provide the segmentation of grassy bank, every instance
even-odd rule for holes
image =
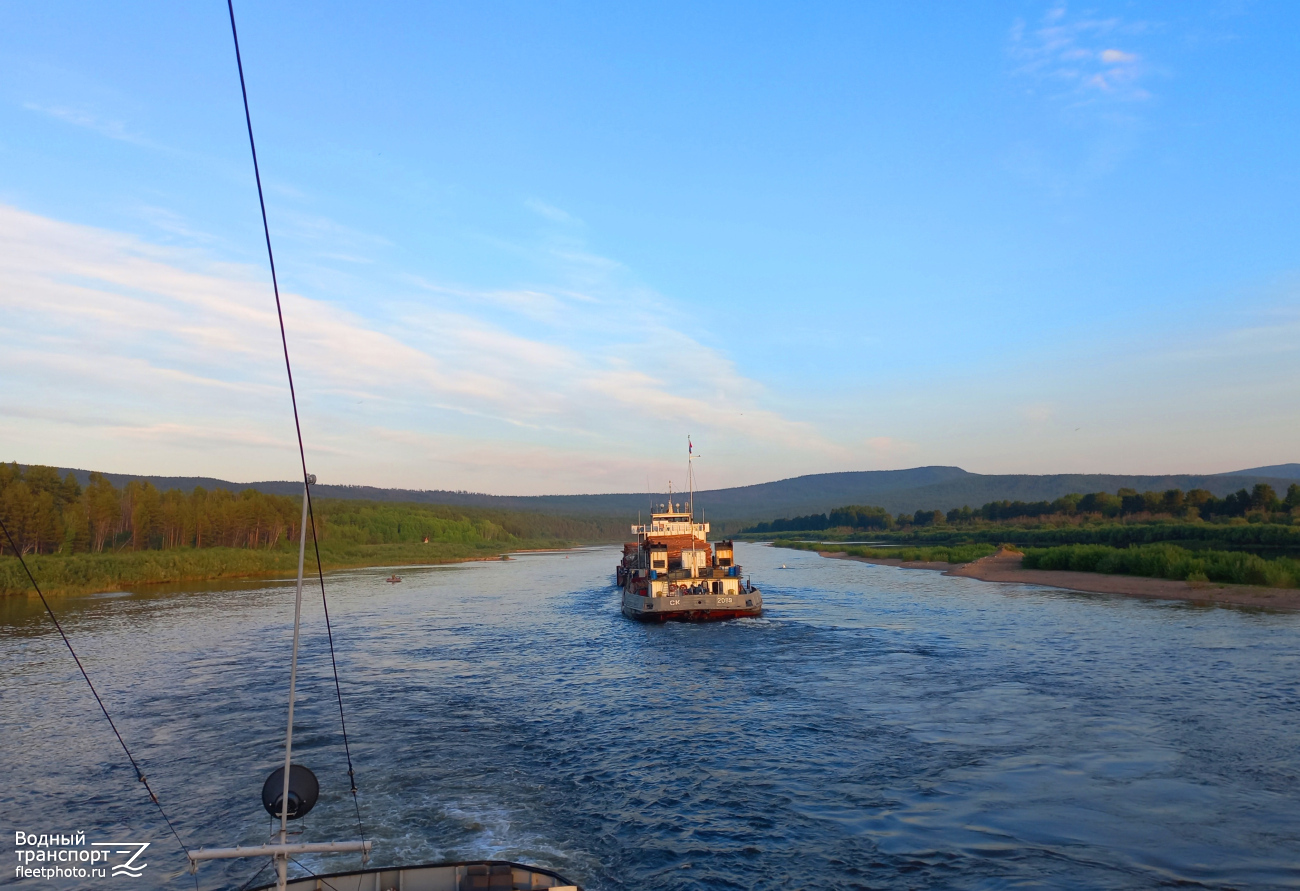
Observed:
[[[837,539],[869,538],[876,541],[915,547],[949,547],[966,544],[1011,544],[1023,548],[1047,548],[1068,545],[1104,545],[1117,548],[1156,544],[1168,544],[1191,550],[1226,551],[1244,551],[1267,558],[1300,556],[1300,526],[1265,523],[1176,523],[1156,521],[1131,521],[1049,526],[992,525],[980,528],[933,527],[903,531],[863,531],[836,530],[785,535],[783,539],[833,542]],[[756,539],[762,536],[746,535],[741,539]]]
[[[850,556],[872,559],[896,559],[908,562],[929,562],[966,563],[994,553],[995,547],[989,544],[978,543],[947,546],[917,547],[890,547],[884,548],[856,545],[843,546],[834,544],[786,540],[773,541],[774,546],[798,550],[843,552]]]
[[[297,547],[281,547],[273,549],[221,548],[179,548],[112,553],[44,554],[24,557],[44,592],[55,596],[125,590],[150,584],[204,581],[227,578],[294,575],[297,565]],[[446,563],[494,557],[506,551],[564,547],[567,542],[549,539],[502,542],[359,543],[345,542],[322,542],[321,559],[326,570],[356,567]],[[0,596],[34,592],[17,558],[0,556]],[[315,572],[314,556],[308,544],[307,572]]]
[[[1300,560],[1284,557],[1266,559],[1254,554],[1237,551],[1202,550],[1191,551],[1174,545],[1157,544],[1122,548],[1099,545],[1077,545],[1026,549],[1023,564],[1025,569],[1063,570],[1132,575],[1194,582],[1203,581],[1300,589]]]
[[[1189,550],[1172,544],[1154,544],[1129,547],[1087,544],[1026,549],[1022,565],[1024,569],[1059,570],[1129,575],[1195,582],[1213,582],[1286,588],[1300,588],[1300,560],[1284,557],[1269,559],[1243,551]],[[776,540],[773,545],[797,550],[839,552],[870,559],[898,559],[904,561],[966,563],[994,553],[993,544],[979,543],[949,546],[901,547],[842,546],[831,542]]]

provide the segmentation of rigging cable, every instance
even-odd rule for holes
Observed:
[[[290,857],[290,860],[306,872],[308,878],[313,878],[317,880],[318,885],[323,884],[332,891],[340,891],[335,886],[326,881],[324,877],[318,875],[295,858]]]
[[[227,0],[229,15],[252,157],[266,244],[293,412],[317,565],[338,704],[350,784],[359,830],[364,842],[364,833],[359,806],[358,793],[346,730],[343,705],[328,611],[323,573],[316,532],[305,453],[285,327],[266,210],[243,70],[232,0]]]
[[[274,863],[274,859],[268,859],[259,870],[250,877],[237,891],[246,891],[262,874],[270,866]]]
[[[354,769],[350,756],[339,679],[334,651],[331,626],[325,594],[323,573],[315,522],[310,498],[308,498],[309,519],[311,524],[312,538],[322,596],[322,601],[337,698],[339,707],[341,727],[348,767],[348,773],[361,840],[366,841],[359,806]]]
[[[190,852],[188,847],[181,838],[136,760],[129,749],[77,654],[34,577],[14,539],[1,518],[0,527],[44,606],[47,613],[70,653],[135,772],[139,782],[143,784],[151,800],[155,805],[167,826],[188,857]]]

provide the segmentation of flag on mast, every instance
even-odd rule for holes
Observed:
[[[693,445],[689,436],[688,437],[688,454],[693,454]]]

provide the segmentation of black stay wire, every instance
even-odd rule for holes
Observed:
[[[353,765],[350,756],[338,673],[333,644],[331,625],[325,593],[320,553],[311,502],[309,497],[308,504],[314,551],[318,569],[318,578],[320,582],[323,609],[329,643],[332,666],[340,715],[340,721],[348,767],[350,789],[354,802],[361,841],[366,841],[359,808],[358,793]]]
[[[290,860],[306,872],[309,878],[315,878],[319,884],[323,884],[332,891],[339,891],[336,887],[327,881],[322,877],[316,874],[311,870],[295,858],[290,857]]]
[[[266,869],[274,863],[274,859],[268,859],[257,872],[252,875],[237,891],[245,891],[264,873]]]
[[[136,774],[138,781],[143,784],[151,800],[155,805],[170,831],[189,858],[189,847],[184,843],[136,760],[129,749],[83,665],[22,555],[21,549],[17,545],[4,522],[0,518],[0,527],[23,568],[51,620],[71,655]]]
[[[334,678],[351,792],[354,802],[359,830],[364,842],[364,836],[354,771],[346,729],[343,705],[328,610],[323,573],[316,532],[303,440],[280,296],[257,156],[232,0],[227,0],[229,14],[252,157],[275,300],[293,412],[311,526]]]

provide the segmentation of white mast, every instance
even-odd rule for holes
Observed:
[[[308,521],[308,486],[315,481],[314,475],[308,475],[304,481],[304,488],[296,589],[290,677],[288,696],[288,711],[279,840],[281,846],[287,845],[287,832],[292,751],[294,711],[303,585],[306,529]],[[288,854],[275,856],[278,875],[277,888],[282,891],[286,884]]]
[[[693,512],[694,489],[693,484],[693,445],[688,433],[688,481],[690,496],[690,500],[688,504],[688,524],[691,546],[691,578],[697,578],[698,574],[694,531]]]
[[[306,528],[308,521],[308,486],[317,482],[314,473],[305,476],[297,578],[289,692],[288,716],[278,844],[192,851],[188,853],[191,873],[195,873],[199,862],[206,860],[272,856],[277,868],[277,890],[284,891],[287,881],[287,865],[291,855],[299,853],[331,853],[362,852],[364,864],[372,847],[371,841],[288,844],[287,831],[292,754],[293,723],[303,584]]]
[[[317,844],[287,843],[292,767],[292,743],[297,665],[299,649],[306,529],[309,516],[309,486],[316,483],[316,477],[308,472],[283,316],[265,202],[257,157],[232,1],[228,0],[227,4],[262,220],[291,401],[303,473],[304,489],[296,590],[284,770],[280,816],[279,843],[259,846],[254,854],[248,854],[249,849],[221,849],[214,851],[187,851],[191,872],[196,872],[199,860],[272,855],[277,865],[277,887],[282,891],[286,888],[288,860],[293,853],[312,851],[361,851],[365,863],[372,844],[367,841]],[[295,808],[294,818],[304,815],[312,806],[319,791],[318,786],[310,802],[300,802]],[[266,801],[264,785],[264,804],[270,812],[275,803]],[[342,700],[339,693],[340,720],[342,721]],[[351,778],[351,760],[349,755],[349,774]],[[354,783],[352,793],[355,800],[356,792]],[[360,829],[360,814],[358,805],[358,824]],[[322,599],[325,590],[322,577]]]

